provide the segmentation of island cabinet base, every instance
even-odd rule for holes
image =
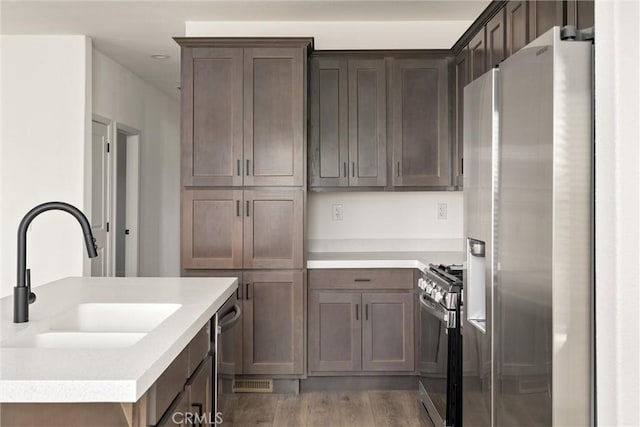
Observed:
[[[8,427],[46,426],[51,427],[86,426],[123,427],[133,427],[146,426],[146,413],[140,414],[140,402],[134,403],[8,403],[0,404],[0,425]]]
[[[214,418],[213,409],[212,382],[213,362],[210,353],[210,327],[208,321],[186,347],[169,365],[150,388],[140,398],[137,402],[101,403],[70,402],[58,403],[0,403],[0,426],[5,427],[89,427],[93,426],[108,427],[131,427],[196,425],[207,426],[213,425]],[[192,421],[197,414],[198,424]]]

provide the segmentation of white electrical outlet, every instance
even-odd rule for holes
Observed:
[[[438,203],[438,207],[437,216],[439,220],[446,220],[447,218],[447,204],[445,203]]]
[[[343,205],[341,204],[333,204],[332,207],[332,221],[342,221],[343,219]]]

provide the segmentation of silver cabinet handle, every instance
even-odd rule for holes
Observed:
[[[248,301],[250,298],[249,290],[250,288],[250,283],[246,283],[245,290],[245,296]]]
[[[347,177],[348,174],[347,169],[347,162],[343,162],[343,173],[344,177]]]
[[[359,320],[359,304],[356,304],[355,307],[356,320]]]
[[[398,160],[397,165],[397,177],[400,177],[400,163]]]
[[[249,217],[250,202],[247,199],[246,204],[246,216]]]
[[[353,282],[369,282],[372,280],[368,278],[357,278],[353,280],[355,281]]]
[[[236,200],[236,214],[239,218],[240,214],[240,200]]]
[[[249,176],[250,174],[250,161],[248,158],[246,161],[246,175]]]
[[[355,163],[356,162],[352,161],[352,177],[355,177]]]
[[[368,320],[368,314],[369,308],[368,310],[369,304],[365,304],[365,320]]]
[[[240,167],[241,169],[241,163],[240,159],[237,159],[237,176],[241,176],[241,172]]]

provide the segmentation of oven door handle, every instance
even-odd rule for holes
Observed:
[[[240,318],[242,312],[240,307],[238,304],[234,304],[226,313],[221,316],[218,325],[220,332],[224,332],[232,328]],[[232,316],[228,316],[232,314]]]
[[[425,293],[421,293],[419,297],[420,304],[423,309],[446,325],[447,328],[456,328],[456,319],[455,314],[441,308],[440,306],[433,303],[427,299],[427,295]]]

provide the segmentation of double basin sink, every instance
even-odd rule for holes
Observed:
[[[181,304],[157,303],[81,303],[62,315],[51,320],[48,329],[34,333],[16,337],[0,344],[1,347],[18,348],[57,348],[100,349],[128,347],[135,344],[172,314],[180,308]]]

